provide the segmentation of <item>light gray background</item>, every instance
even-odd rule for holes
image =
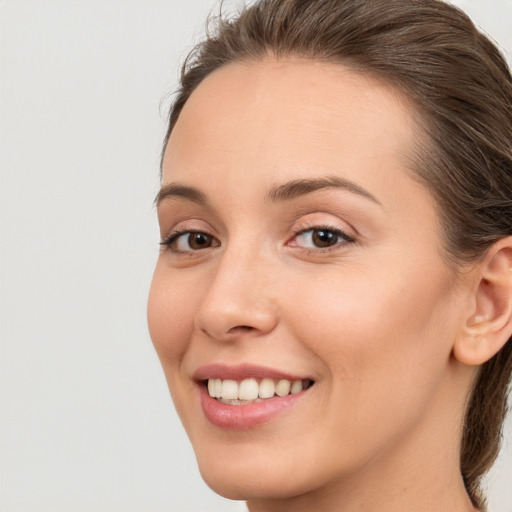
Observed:
[[[145,311],[148,288],[158,249],[158,235],[152,200],[158,188],[158,162],[168,100],[160,101],[176,86],[177,64],[202,32],[203,21],[214,2],[210,0],[4,0],[0,2],[0,155],[1,173],[0,192],[1,264],[0,329],[1,339],[0,508],[2,512],[82,512],[241,511],[244,505],[217,497],[201,482],[189,444],[170,403],[165,381],[147,333]],[[512,54],[512,0],[459,0],[461,6]],[[512,512],[512,451],[507,444],[489,480],[491,512]],[[508,444],[512,443],[512,427],[510,419],[507,426]]]

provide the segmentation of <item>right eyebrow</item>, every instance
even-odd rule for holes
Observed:
[[[336,188],[346,190],[370,200],[379,205],[381,204],[376,197],[356,183],[341,177],[335,176],[328,176],[312,179],[298,179],[273,187],[269,192],[268,199],[272,202],[288,201],[315,191],[328,188]]]
[[[172,183],[167,185],[162,186],[155,198],[154,203],[157,207],[165,199],[171,197],[185,198],[200,205],[204,205],[208,202],[205,194],[196,188],[176,183]]]

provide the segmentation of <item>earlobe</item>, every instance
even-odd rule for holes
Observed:
[[[453,354],[456,360],[467,365],[481,365],[493,357],[505,344],[512,334],[512,237],[507,237],[495,243],[488,251],[485,257],[475,268],[478,280],[473,301],[474,305],[459,335],[455,341],[453,349]]]

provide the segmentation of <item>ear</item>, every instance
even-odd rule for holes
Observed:
[[[453,355],[459,362],[469,365],[481,365],[490,359],[505,345],[512,334],[512,236],[497,241],[487,252],[483,260],[475,266],[476,278],[476,285],[471,310],[460,334],[455,341],[453,349]]]

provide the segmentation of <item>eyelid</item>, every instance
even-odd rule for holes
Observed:
[[[287,245],[297,248],[308,253],[324,253],[335,250],[338,250],[342,247],[349,245],[355,244],[357,241],[356,237],[348,233],[346,230],[328,223],[315,222],[315,223],[308,224],[295,228],[293,235],[287,243]],[[331,246],[323,247],[305,247],[293,243],[299,236],[309,231],[323,231],[321,230],[333,233],[343,239],[343,240]]]
[[[219,237],[215,234],[215,230],[208,224],[203,221],[195,220],[191,220],[187,221],[183,221],[178,223],[163,237],[159,243],[162,246],[167,249],[170,248],[171,244],[181,236],[190,233],[202,233],[211,237],[219,243],[216,246],[220,245]],[[176,251],[180,253],[184,253],[184,251]],[[193,253],[198,251],[189,251]]]
[[[164,240],[160,242],[160,245],[164,247],[164,250],[168,251],[175,256],[182,256],[191,257],[198,256],[208,251],[208,249],[219,247],[221,244],[219,240],[211,234],[203,230],[186,230],[179,230],[170,233]],[[205,235],[211,239],[211,245],[195,249],[190,247],[185,249],[179,248],[179,239],[185,236],[191,237],[189,235],[196,233]]]
[[[164,226],[161,226],[161,242],[164,242],[170,238],[174,235],[178,233],[193,232],[204,232],[216,237],[213,229],[210,224],[198,218],[184,218],[186,219],[178,220],[169,225],[171,225],[170,229],[164,229]]]
[[[159,242],[160,245],[169,245],[178,238],[186,234],[199,233],[203,233],[213,237],[214,236],[204,230],[196,229],[186,229],[182,229],[174,230],[168,233],[164,239]]]

